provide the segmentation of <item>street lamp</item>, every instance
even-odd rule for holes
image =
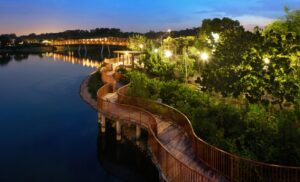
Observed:
[[[143,43],[142,45],[141,43],[139,46],[140,49],[143,49],[144,47]]]
[[[166,33],[164,33],[161,37],[161,45],[163,48],[163,39],[167,34],[171,34],[171,31],[173,30],[169,29],[168,29]]]
[[[268,58],[264,58],[263,60],[266,65],[270,64],[270,59]]]
[[[171,58],[173,54],[170,50],[165,50],[164,53],[166,58]]]
[[[209,58],[209,57],[208,53],[204,52],[203,51],[200,55],[200,57],[203,61],[207,62]]]
[[[213,38],[216,43],[219,41],[220,37],[221,36],[217,33],[211,32],[213,33],[211,33]]]

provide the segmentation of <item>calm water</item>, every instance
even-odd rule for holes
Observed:
[[[147,158],[127,143],[117,144],[114,139],[113,129],[105,136],[98,135],[97,115],[89,106],[82,101],[79,95],[79,88],[81,81],[94,69],[59,61],[49,57],[29,56],[26,60],[19,59],[8,61],[8,59],[0,59],[0,178],[1,182],[15,181],[20,182],[26,181],[30,182],[41,181],[60,181],[64,182],[73,181],[157,181],[157,173],[154,167]]]

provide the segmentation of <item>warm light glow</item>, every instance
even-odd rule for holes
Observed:
[[[165,53],[165,57],[169,58],[172,57],[173,54],[172,53],[170,50],[165,50],[164,53]]]
[[[129,54],[129,52],[125,52],[125,56],[128,56]]]
[[[141,44],[138,46],[142,49],[145,47],[143,46],[145,45]]]
[[[220,35],[217,33],[212,32],[212,36],[215,42],[218,42],[220,38]]]
[[[204,52],[200,54],[200,58],[204,61],[208,61],[209,57],[210,56],[206,53]]]
[[[268,58],[264,58],[263,60],[265,64],[270,64],[270,59]]]
[[[154,52],[157,53],[158,53],[158,49],[154,49]]]

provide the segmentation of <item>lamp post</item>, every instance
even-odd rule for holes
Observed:
[[[163,49],[163,39],[167,34],[171,35],[171,31],[173,30],[169,29],[168,28],[167,32],[164,33],[161,37],[161,46]]]

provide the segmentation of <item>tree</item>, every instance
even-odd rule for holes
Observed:
[[[275,21],[266,27],[263,32],[266,33],[272,31],[283,34],[287,34],[289,32],[293,32],[300,36],[300,10],[298,10],[290,11],[286,6],[285,9],[285,13],[286,13],[285,17],[283,17]]]
[[[5,35],[0,35],[0,46],[2,47],[6,47],[11,44],[12,44],[12,39],[15,39],[16,37],[16,35],[14,34],[3,34]]]
[[[244,29],[238,22],[226,19],[225,19],[223,24],[221,20],[215,20],[220,27],[216,29],[220,31],[220,38],[219,42],[215,45],[215,51],[207,64],[204,69],[202,75],[202,79],[200,82],[203,87],[203,91],[215,91],[220,92],[223,96],[227,96],[232,95],[236,97],[240,95],[241,89],[237,84],[241,78],[242,75],[238,75],[239,67],[244,59],[245,54],[253,45],[258,39],[257,35],[250,32],[245,31]],[[206,29],[211,31],[211,28]],[[211,23],[215,24],[214,22]]]
[[[129,38],[129,46],[128,46],[131,50],[140,51],[146,49],[147,45],[147,40],[145,36],[139,35],[135,35]]]

